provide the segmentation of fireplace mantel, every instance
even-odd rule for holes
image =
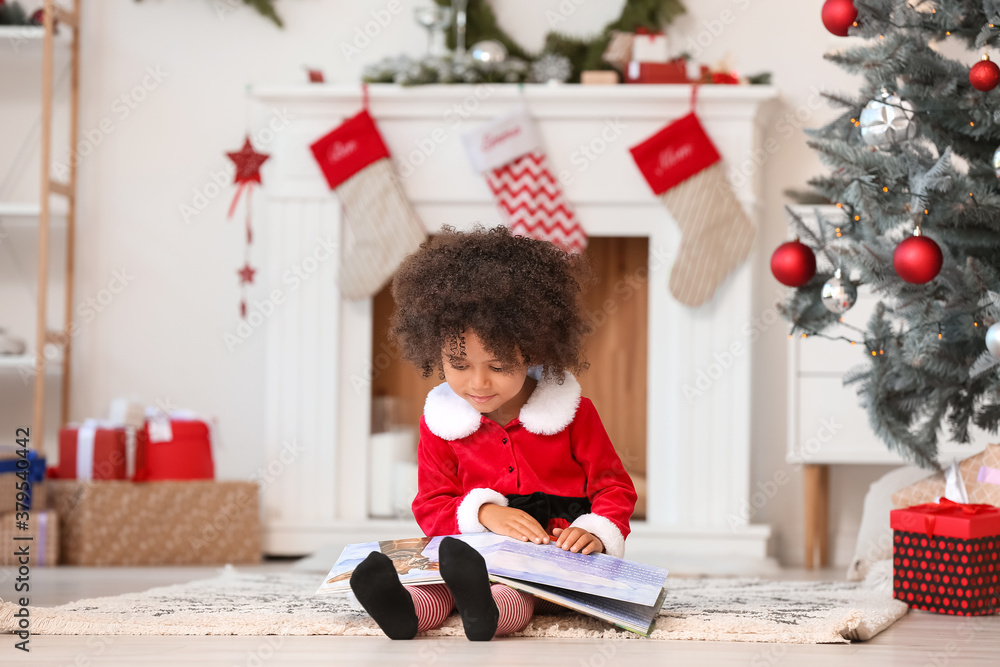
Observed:
[[[501,221],[485,181],[469,167],[460,141],[461,133],[522,103],[536,120],[550,161],[589,236],[644,236],[649,238],[648,406],[647,413],[647,520],[635,522],[628,543],[628,557],[670,565],[671,557],[765,558],[770,527],[748,522],[750,493],[750,337],[753,256],[726,281],[709,304],[693,310],[674,301],[667,290],[669,270],[681,239],[676,224],[642,179],[627,150],[690,109],[690,85],[611,86],[479,84],[413,87],[374,85],[368,88],[369,109],[392,152],[406,190],[429,232],[449,224],[464,230],[477,222],[494,225]],[[266,460],[284,462],[290,449],[300,452],[264,485],[265,549],[272,554],[306,554],[326,544],[396,537],[418,532],[415,522],[371,520],[366,507],[372,347],[372,300],[350,302],[338,298],[336,257],[319,262],[294,291],[286,288],[276,314],[266,320],[267,375]],[[318,244],[341,236],[340,210],[307,146],[362,107],[361,86],[311,85],[254,88],[254,127],[271,159],[265,167],[265,214],[261,220],[263,257],[259,292],[285,288],[281,279],[292,266],[315,254]],[[760,165],[768,156],[761,146],[762,108],[778,94],[772,86],[699,86],[696,111],[723,157],[738,197],[758,225]]]

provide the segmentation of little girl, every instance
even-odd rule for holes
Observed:
[[[568,254],[549,242],[514,236],[504,227],[460,233],[447,226],[404,261],[393,279],[392,292],[396,305],[389,333],[404,355],[428,377],[436,370],[445,382],[428,393],[421,422],[418,453],[419,487],[411,508],[426,536],[441,536],[489,531],[542,546],[552,539],[564,550],[622,556],[637,495],[594,407],[570,371],[584,371],[583,345],[590,328],[583,316],[579,293],[588,273],[582,256]],[[439,549],[440,571],[445,584],[403,587],[388,556],[374,552],[354,570],[350,583],[358,600],[391,639],[405,639],[441,625],[454,606],[458,608],[469,640],[487,640],[524,629],[535,611],[535,598],[498,583],[491,586],[483,557],[462,540],[444,538]]]

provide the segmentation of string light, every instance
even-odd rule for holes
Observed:
[[[928,209],[924,209],[924,213],[926,216],[929,212]]]
[[[950,35],[949,36],[951,35],[951,31],[946,31],[946,35]]]
[[[970,126],[974,126],[974,122],[970,121]]]
[[[835,229],[835,232],[837,237],[841,237],[842,235],[840,226]]]
[[[859,221],[860,220],[860,216],[859,215],[855,215],[854,218],[855,221]]]
[[[803,338],[810,337],[817,337],[835,341],[844,341],[849,343],[853,346],[860,342],[864,342],[871,351],[873,356],[884,355],[883,339],[875,340],[866,338],[859,340],[855,340],[842,335],[830,335],[815,331],[808,331],[801,334]],[[928,327],[933,327],[937,329],[937,338],[942,341],[944,337],[942,322],[931,322],[922,325],[916,326],[906,332],[888,337],[892,340],[901,338],[905,335],[914,333]],[[865,335],[868,331],[848,323],[842,315],[839,320],[841,326],[854,330]],[[973,311],[973,315],[982,310],[992,308],[992,303],[978,307]],[[978,319],[974,319],[974,327],[978,328]],[[793,331],[799,325],[793,324]],[[788,338],[792,338],[791,332]]]
[[[843,208],[843,204],[839,202],[837,204],[836,202],[836,207],[839,208]],[[852,121],[854,120],[853,118]]]
[[[888,188],[885,186],[883,186],[882,191],[884,192],[888,192]]]

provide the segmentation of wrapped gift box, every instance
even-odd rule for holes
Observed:
[[[210,430],[206,422],[199,419],[168,417],[162,411],[147,419],[140,434],[136,458],[135,481],[194,480],[214,478],[214,467],[211,446]]]
[[[13,502],[19,502],[18,492],[26,492],[26,497],[23,502],[30,509],[40,510],[46,507],[46,492],[44,483],[46,460],[38,451],[29,449],[25,458],[29,462],[27,468],[18,463],[22,458],[14,447],[0,447],[0,502],[5,504],[5,509],[14,507]],[[17,472],[27,469],[27,480],[22,480]],[[28,481],[28,489],[23,489],[24,481]]]
[[[968,616],[997,613],[1000,596],[1000,509],[987,505],[960,504],[944,500],[939,504],[927,504],[891,511],[890,520],[894,533],[893,556],[894,597],[915,608],[945,614]]]
[[[672,61],[663,63],[657,63],[633,61],[629,62],[626,69],[626,83],[664,84],[673,83],[688,83],[686,60],[679,58]]]
[[[647,31],[637,30],[632,41],[632,55],[631,60],[635,61],[653,63],[665,63],[669,61],[669,51],[667,38],[662,32],[654,33]]]
[[[0,513],[0,566],[48,566],[57,564],[60,549],[58,518],[55,512],[50,510],[44,511],[34,510],[29,513],[25,530],[19,529],[17,512],[8,512]],[[21,562],[20,555],[27,546],[27,563]],[[27,537],[32,539],[14,539]]]
[[[989,444],[983,451],[962,461],[959,466],[961,476],[968,493],[968,502],[975,504],[985,504],[1000,506],[1000,444]],[[944,472],[939,472],[915,483],[895,493],[892,498],[893,505],[897,508],[932,502],[945,495],[946,485],[946,477]]]
[[[129,478],[129,437],[125,427],[91,421],[82,424],[70,425],[59,432],[59,465],[52,470],[52,477],[63,479],[125,480]]]
[[[156,565],[254,563],[261,560],[261,534],[257,483],[236,481],[163,481],[155,482],[50,480],[49,500],[60,516],[60,562],[76,565]]]

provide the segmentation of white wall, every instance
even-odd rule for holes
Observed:
[[[248,120],[247,85],[304,81],[303,64],[321,67],[331,82],[357,82],[363,64],[396,52],[420,53],[426,36],[411,18],[414,1],[401,0],[402,11],[350,62],[339,46],[354,39],[356,29],[392,3],[381,0],[297,0],[278,3],[286,28],[280,31],[245,7],[227,11],[229,0],[146,0],[142,2],[85,0],[81,130],[100,142],[81,162],[77,300],[98,295],[118,269],[135,277],[98,316],[84,325],[75,342],[72,418],[103,415],[111,398],[124,395],[190,407],[218,417],[218,476],[244,479],[264,464],[261,441],[265,396],[262,335],[255,335],[231,353],[222,339],[238,325],[236,268],[243,262],[242,220],[224,218],[234,190],[228,187],[187,224],[178,210],[211,183],[211,174],[230,168],[223,153],[240,146]],[[668,30],[676,50],[693,50],[704,63],[724,59],[741,74],[770,69],[783,97],[765,130],[779,145],[761,166],[766,195],[755,262],[759,289],[752,310],[764,317],[780,290],[767,269],[771,250],[786,238],[782,191],[823,170],[799,128],[821,124],[831,114],[815,95],[819,88],[853,90],[852,79],[822,59],[822,52],[845,43],[826,32],[819,19],[821,0],[791,3],[774,0],[688,0],[689,13]],[[784,468],[792,480],[753,518],[776,527],[776,554],[788,563],[801,562],[801,474],[785,462],[785,324],[778,320],[757,341],[754,356],[754,483],[764,483]],[[577,0],[506,0],[496,3],[501,24],[529,48],[539,47],[553,11],[573,9],[559,27],[582,35],[598,29],[618,14],[621,3]],[[17,122],[31,123],[40,51],[14,56],[0,44],[0,128],[0,176],[13,159]],[[833,544],[838,562],[848,561],[865,489],[885,468],[840,467],[833,471]],[[5,378],[0,392],[3,434],[30,416],[29,391]],[[5,272],[0,292],[3,320],[31,335],[30,298],[11,296]],[[37,160],[28,164],[5,197],[30,198],[38,170]],[[35,275],[30,243],[17,251],[29,277]],[[125,113],[121,96],[145,97]],[[161,71],[162,82],[147,76]]]

